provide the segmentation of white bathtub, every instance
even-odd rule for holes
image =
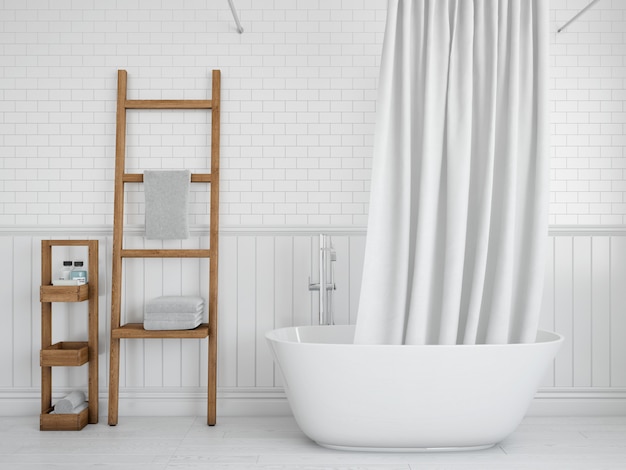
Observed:
[[[523,418],[546,371],[564,338],[554,333],[539,331],[536,343],[531,344],[427,346],[354,345],[354,326],[307,326],[285,328],[268,332],[266,336],[283,377],[287,397],[298,425],[307,436],[322,446],[349,450],[394,451],[455,450],[479,449],[491,447],[512,433]]]

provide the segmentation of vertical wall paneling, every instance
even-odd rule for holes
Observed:
[[[273,359],[265,338],[265,333],[275,328],[274,322],[275,270],[274,237],[270,236],[258,236],[256,240],[256,260],[255,264],[256,290],[256,376],[256,387],[270,387],[274,385],[274,368]]]
[[[201,296],[208,300],[209,296],[209,283],[210,279],[209,268],[210,260],[205,258],[197,260],[199,264],[199,291]],[[199,384],[206,384],[208,380],[208,338],[205,338],[198,341],[200,371]],[[209,249],[210,245],[209,240],[209,236],[201,236],[199,239],[199,248],[204,249]],[[218,306],[218,330],[221,316],[219,305]],[[221,256],[221,249],[220,252],[220,260],[224,260]],[[218,304],[220,294],[218,292]],[[218,337],[218,349],[220,341]],[[218,281],[218,291],[220,284]],[[218,374],[219,372],[219,363],[218,365]],[[218,273],[219,271],[219,263],[218,265]],[[219,349],[218,351],[218,359],[219,357]],[[187,342],[188,340],[183,341]]]
[[[293,237],[289,236],[276,236],[274,240],[275,243],[274,252],[275,259],[274,264],[275,268],[274,291],[274,306],[275,304],[274,319],[275,327],[279,328],[293,325]],[[276,386],[282,386],[282,379],[277,369],[275,371],[274,382]]]
[[[182,372],[181,368],[182,358],[182,339],[161,339],[162,351],[162,382],[163,386],[169,387],[182,386],[182,381],[181,376]],[[162,295],[182,295],[182,260],[175,258],[165,258],[161,260],[163,273],[162,284]],[[163,243],[163,249],[181,249],[183,246],[181,240],[165,240]],[[146,302],[151,299],[146,298]]]
[[[32,256],[31,262],[32,268],[30,312],[25,314],[30,314],[31,322],[31,336],[32,340],[31,369],[30,373],[32,386],[36,387],[40,387],[41,383],[41,375],[39,350],[41,346],[41,310],[40,297],[41,275],[41,237],[29,237]],[[66,375],[68,371],[64,371]]]
[[[592,237],[592,290],[591,295],[592,303],[591,316],[592,320],[591,329],[591,343],[592,347],[591,354],[592,386],[601,387],[610,387],[610,381],[610,295],[610,289],[611,285],[610,278],[610,237]]]
[[[546,253],[544,283],[544,288],[542,302],[542,308],[540,316],[539,328],[548,331],[555,331],[554,322],[555,322],[554,309],[554,300],[555,274],[554,266],[555,262],[554,251],[554,238],[550,237],[547,244]],[[549,368],[542,382],[542,386],[547,387],[554,387],[554,360],[553,363]]]
[[[109,353],[110,311],[111,313],[110,294],[112,251],[110,248],[112,243],[112,237],[99,237],[98,261],[100,270],[98,291],[99,293],[99,301],[98,305],[99,313],[99,352],[98,356],[99,362],[99,381],[100,387],[108,387]]]
[[[196,340],[173,340],[165,340],[164,343],[177,342],[180,344],[180,363],[178,366],[180,370],[180,381],[182,386],[197,387],[206,382],[200,382],[201,359],[206,353],[206,346],[201,350],[200,345],[202,341]],[[204,272],[208,270],[208,261],[203,259],[184,258],[180,260],[180,291],[181,295],[199,295],[203,297],[208,304],[208,298],[206,284],[202,282]],[[192,237],[182,242],[181,248],[188,249],[196,249],[200,247],[200,241],[198,237]],[[207,306],[205,305],[204,317],[203,321],[207,321]],[[168,374],[164,374],[164,380],[168,380]]]
[[[218,355],[219,359],[218,370],[218,383],[223,387],[235,387],[237,383],[237,297],[237,269],[238,265],[237,248],[237,237],[224,237],[220,241],[219,283],[220,287],[218,298]]]
[[[350,267],[349,262],[350,244],[350,240],[348,236],[335,236],[331,239],[337,255],[337,259],[334,263],[334,274],[336,289],[333,294],[334,312],[334,320],[335,324],[350,324],[350,296],[349,273]]]
[[[27,345],[27,347],[15,347],[14,352],[13,387],[31,387],[31,375],[32,355],[40,343],[39,338],[33,338],[31,329],[32,325],[32,285],[31,278],[37,278],[32,265],[32,256],[31,239],[27,236],[18,236],[14,238],[13,276],[14,274],[13,293],[14,302],[13,307],[13,335],[14,345]]]
[[[312,311],[312,299],[315,293],[308,290],[309,279],[312,275],[312,245],[317,246],[313,242],[312,237],[306,236],[293,237],[293,257],[292,261],[293,279],[292,285],[293,313],[293,324],[298,326],[314,324],[318,324],[317,314],[317,310]]]
[[[573,349],[573,386],[578,387],[591,387],[591,270],[592,266],[591,255],[591,236],[578,236],[573,238],[573,308],[572,343],[577,346]]]
[[[275,236],[275,259],[275,325],[278,328],[294,325],[293,318],[293,237],[289,236]]]
[[[122,311],[123,323],[143,322],[143,314],[145,278],[145,259],[132,258],[123,260],[125,271],[123,279],[124,286],[123,291]],[[124,350],[120,350],[120,359],[124,364],[125,369],[124,378],[126,387],[143,387],[145,377],[144,344],[146,340],[142,339],[121,340]],[[144,240],[140,237],[127,236],[123,242],[126,249],[144,249]],[[120,368],[120,376],[122,376]]]
[[[6,236],[0,238],[0,259],[4,260],[5,265],[0,272],[0,299],[2,300],[3,308],[2,316],[3,320],[3,326],[0,330],[0,357],[4,358],[0,362],[0,387],[13,387],[13,369],[16,355],[19,349],[19,345],[14,345],[13,335],[15,322],[14,317],[18,313],[13,306],[14,298],[13,294],[15,278],[12,270],[14,249],[13,245],[14,241],[13,237]],[[33,339],[39,344],[39,337]]]
[[[555,264],[558,268],[555,273],[555,329],[566,338],[555,360],[555,386],[560,387],[571,387],[573,380],[573,371],[572,367],[573,355],[572,305],[573,297],[573,281],[572,270],[573,264],[572,239],[571,235],[555,239]]]
[[[165,294],[166,285],[175,279],[166,270],[165,260],[160,258],[146,258],[136,260],[144,266],[143,286],[141,300],[141,305],[137,305],[136,321],[143,322],[143,314],[146,302]],[[165,359],[163,352],[164,339],[143,339],[144,359],[144,386],[149,387],[156,387],[163,386],[164,377]],[[172,241],[151,240],[147,239],[144,242],[144,248],[149,249],[153,249],[172,248]],[[170,293],[172,288],[176,291],[179,284],[179,280],[175,285],[169,288]],[[134,342],[137,340],[123,340],[127,342]]]
[[[610,257],[611,266],[610,270],[611,274],[611,314],[610,321],[611,335],[610,339],[611,349],[611,386],[618,387],[626,387],[626,237],[612,237]]]
[[[365,236],[358,235],[350,237],[349,252],[349,280],[348,280],[350,296],[350,313],[349,322],[352,324],[356,322],[359,302],[361,281],[363,268],[363,263],[365,251]]]
[[[255,383],[255,358],[257,337],[256,332],[256,287],[255,276],[256,272],[255,265],[256,257],[254,236],[239,236],[237,247],[237,331],[237,387],[253,387]]]
[[[219,330],[218,386],[223,393],[280,390],[282,382],[265,339],[266,332],[276,328],[317,323],[317,295],[308,290],[309,276],[316,283],[319,242],[316,233],[249,233],[225,233],[220,237]],[[542,390],[626,393],[626,262],[626,236],[619,233],[588,234],[567,232],[551,236],[546,254],[545,279],[540,328],[560,332],[565,338],[565,343],[541,384]],[[17,234],[0,237],[0,257],[8,263],[0,290],[0,297],[7,313],[5,326],[0,333],[0,354],[9,359],[0,362],[0,393],[28,389],[38,390],[40,383],[39,353],[40,343],[40,241],[46,236]],[[143,389],[153,394],[178,388],[201,390],[206,376],[207,340],[122,340],[121,367],[121,391]],[[142,322],[145,302],[159,295],[208,295],[208,261],[201,259],[149,259],[125,259],[122,309],[124,321]],[[336,324],[356,322],[365,243],[363,233],[331,235],[336,253],[334,307]],[[100,241],[100,377],[104,388],[108,378],[108,356],[110,317],[110,285],[112,236],[96,236]],[[53,307],[53,340],[81,339],[86,329],[86,305],[55,303]],[[206,237],[195,237],[182,241],[150,241],[131,233],[125,240],[125,248],[205,248],[208,244]],[[57,392],[86,386],[87,374],[83,368],[54,368]],[[53,251],[53,266],[58,267],[64,259],[80,259],[86,255],[78,249],[60,248]]]

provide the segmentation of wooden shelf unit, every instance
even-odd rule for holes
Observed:
[[[153,338],[158,339],[174,338],[179,339],[197,339],[208,338],[207,424],[213,426],[216,422],[217,362],[217,326],[219,195],[220,103],[221,75],[219,70],[212,70],[212,96],[210,100],[127,100],[127,71],[118,69],[117,109],[116,118],[116,152],[115,169],[111,309],[111,334],[109,376],[108,424],[113,426],[118,424],[120,343],[121,339]],[[211,140],[210,173],[191,173],[191,183],[210,183],[210,210],[209,249],[123,249],[124,227],[124,211],[125,183],[143,183],[143,174],[126,172],[126,113],[128,109],[204,109],[211,112]],[[192,330],[145,330],[142,323],[121,324],[122,273],[122,261],[127,258],[209,258],[209,284],[208,323],[203,324]]]
[[[40,431],[56,430],[65,431],[82,429],[87,423],[98,423],[98,240],[42,240],[42,264],[40,296],[42,317],[40,361],[41,369],[41,402]],[[52,410],[52,366],[75,367],[89,363],[88,393],[88,408],[77,414],[49,414]],[[79,342],[59,342],[52,345],[52,302],[82,302],[89,301],[88,312],[88,340]],[[88,250],[88,284],[77,286],[52,286],[52,250],[53,246],[86,246]]]

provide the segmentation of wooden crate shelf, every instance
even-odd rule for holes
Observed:
[[[61,286],[45,285],[40,287],[40,302],[81,302],[87,300],[89,297],[89,285],[87,284],[76,286]]]
[[[40,366],[80,366],[88,362],[89,358],[88,351],[88,342],[58,342],[40,351]]]
[[[59,431],[80,430],[88,424],[98,422],[98,244],[98,240],[42,240],[41,275],[40,297],[41,305],[41,342],[40,355],[41,377],[41,399],[40,430],[45,431],[61,430]],[[77,367],[88,363],[88,408],[76,414],[49,414],[53,410],[52,399],[52,367]],[[88,300],[88,341],[62,341],[52,344],[53,302],[82,302]],[[88,278],[91,283],[68,286],[52,285],[52,247],[79,246],[88,247]]]
[[[49,414],[54,408],[49,408],[48,410],[40,415],[40,431],[78,431],[85,427],[88,423],[88,417],[89,413],[87,408],[76,414]]]

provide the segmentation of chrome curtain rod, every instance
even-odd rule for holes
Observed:
[[[569,25],[577,19],[589,9],[596,3],[600,0],[592,0],[589,4],[580,11],[556,31],[559,33],[563,30]]]
[[[236,24],[237,25],[237,29],[240,34],[242,34],[244,30],[240,22],[234,5],[233,0],[228,0],[233,17]]]

